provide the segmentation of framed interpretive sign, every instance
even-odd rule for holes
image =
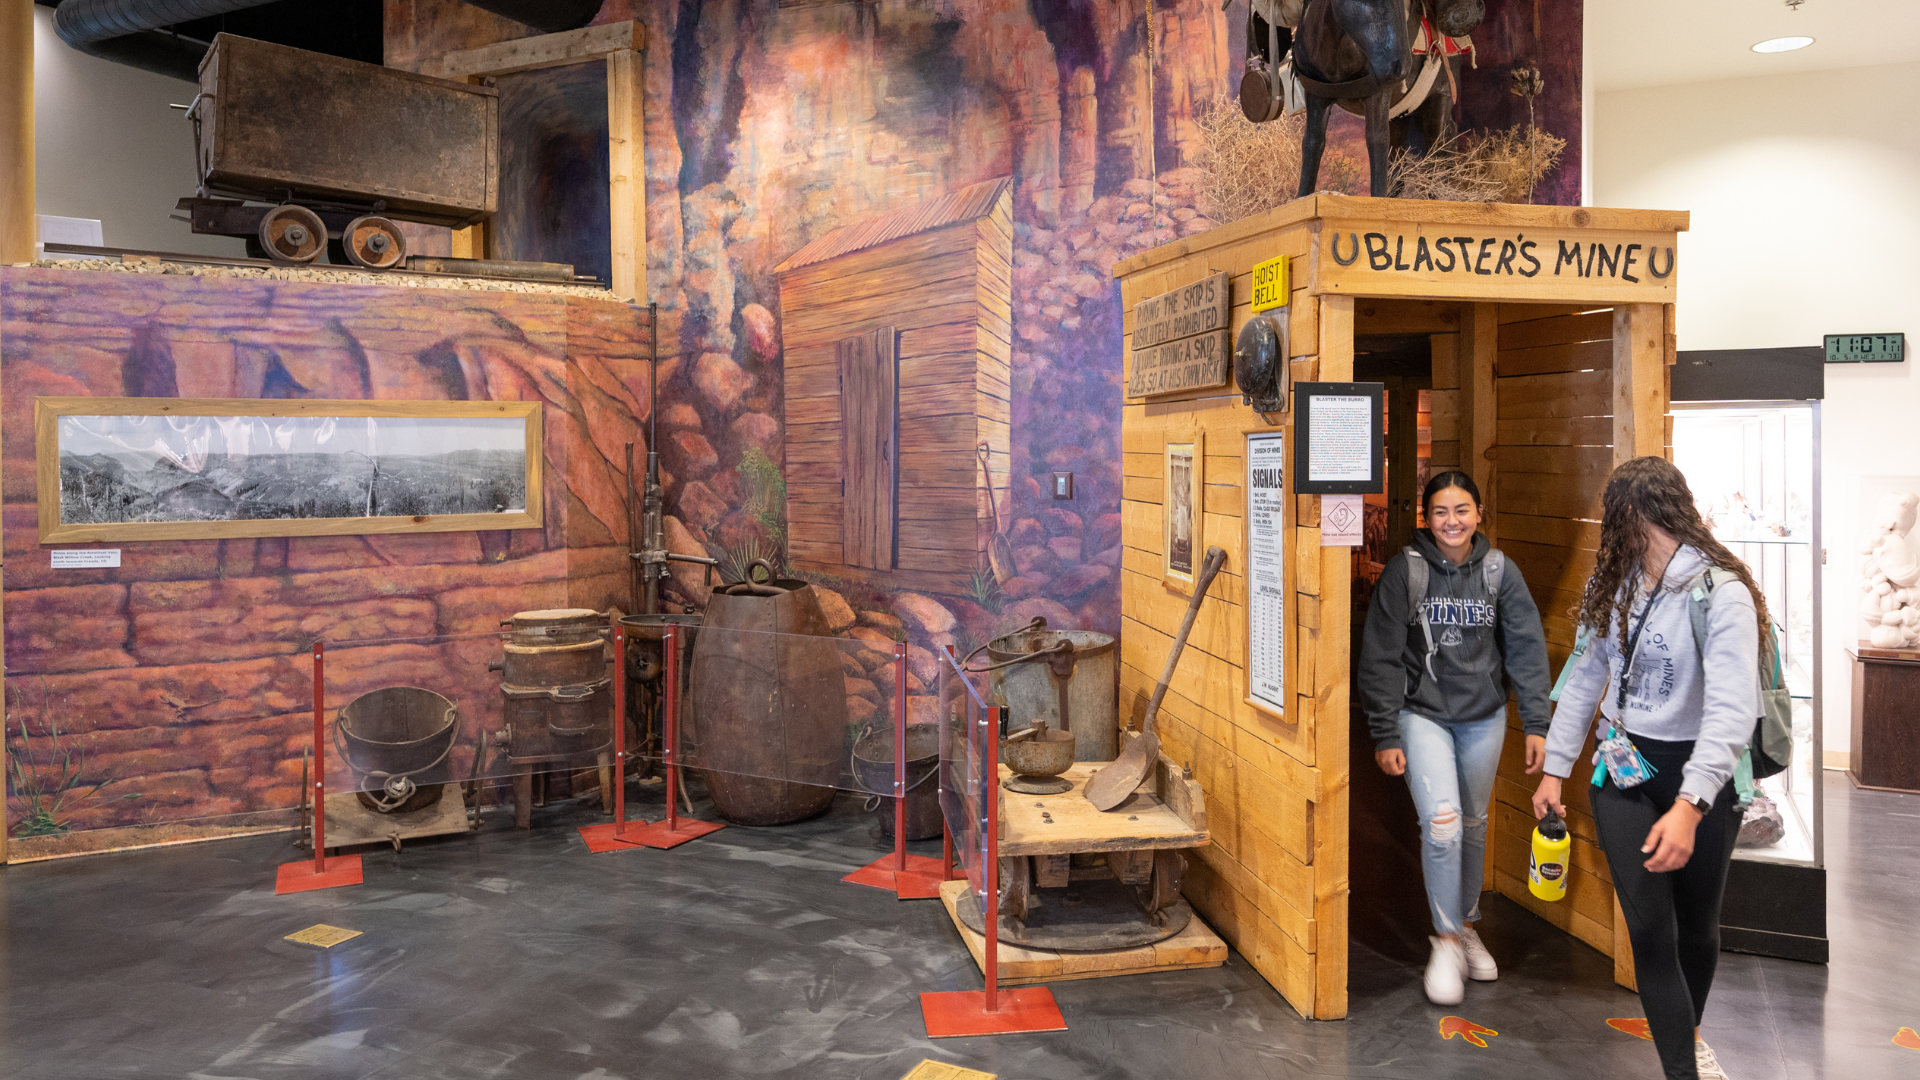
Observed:
[[[1384,383],[1300,383],[1295,385],[1295,431],[1293,491],[1300,494],[1376,494],[1384,492]]]
[[[1246,615],[1247,619],[1247,702],[1277,716],[1285,716],[1286,693],[1287,555],[1287,493],[1284,436],[1282,431],[1264,431],[1245,434]]]

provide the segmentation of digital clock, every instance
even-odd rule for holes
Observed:
[[[1847,363],[1854,362],[1897,363],[1904,361],[1904,333],[1888,334],[1865,334],[1825,335],[1825,362],[1830,363]]]

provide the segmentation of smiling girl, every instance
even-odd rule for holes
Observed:
[[[1483,507],[1475,481],[1462,471],[1445,471],[1431,478],[1422,495],[1428,527],[1416,531],[1412,545],[1388,562],[1372,595],[1356,677],[1382,771],[1407,777],[1421,828],[1423,873],[1436,937],[1425,977],[1426,994],[1438,1005],[1462,1001],[1465,977],[1487,982],[1497,977],[1497,966],[1473,929],[1482,888],[1489,802],[1507,730],[1506,707],[1511,684],[1525,732],[1527,771],[1537,773],[1544,758],[1550,682],[1544,636],[1536,606],[1518,570],[1478,531]]]

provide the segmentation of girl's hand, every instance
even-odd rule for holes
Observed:
[[[1385,774],[1392,776],[1402,776],[1405,772],[1406,765],[1404,753],[1400,748],[1376,751],[1375,757],[1378,765]]]
[[[1652,856],[1644,864],[1648,871],[1658,873],[1678,870],[1687,864],[1693,851],[1696,831],[1701,815],[1692,804],[1677,800],[1670,810],[1656,822],[1641,849]]]
[[[1526,735],[1525,740],[1525,774],[1536,774],[1541,773],[1544,767],[1546,740],[1545,736],[1537,735]]]
[[[1561,802],[1562,786],[1562,778],[1550,775],[1543,775],[1531,801],[1536,819],[1544,818],[1549,808],[1564,819],[1567,813],[1566,808]]]

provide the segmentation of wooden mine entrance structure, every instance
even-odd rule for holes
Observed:
[[[1255,265],[1286,254],[1291,266],[1288,357],[1294,382],[1386,381],[1404,391],[1427,390],[1430,442],[1418,443],[1414,392],[1389,393],[1386,554],[1405,544],[1418,498],[1416,448],[1426,444],[1430,469],[1458,467],[1474,476],[1488,505],[1484,530],[1522,572],[1541,610],[1556,673],[1573,646],[1573,609],[1595,564],[1603,483],[1615,464],[1645,454],[1670,456],[1669,367],[1674,359],[1675,237],[1688,226],[1687,213],[1359,198],[1321,193],[1118,262],[1130,374],[1134,304],[1224,272],[1230,276],[1232,334],[1248,323]],[[1417,826],[1403,782],[1380,775],[1350,685],[1357,557],[1351,547],[1321,547],[1321,495],[1286,497],[1284,710],[1253,702],[1248,680],[1245,448],[1249,433],[1284,431],[1291,475],[1295,413],[1255,414],[1231,385],[1128,398],[1124,407],[1121,723],[1139,722],[1187,602],[1163,584],[1163,466],[1169,444],[1203,446],[1202,539],[1230,553],[1195,625],[1158,722],[1169,756],[1191,765],[1209,800],[1213,844],[1194,853],[1184,890],[1196,909],[1306,1016],[1331,1019],[1347,1014],[1348,940],[1424,953],[1427,916],[1419,868]],[[1512,727],[1489,815],[1487,885],[1615,959],[1616,980],[1632,986],[1631,956],[1579,775],[1566,786],[1575,840],[1569,897],[1548,905],[1525,889],[1532,778],[1522,775],[1522,742],[1510,707]],[[1410,346],[1424,345],[1424,361],[1369,378],[1378,351],[1405,358]]]

